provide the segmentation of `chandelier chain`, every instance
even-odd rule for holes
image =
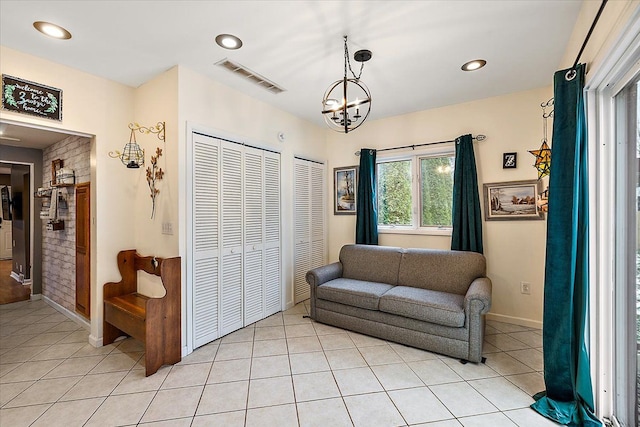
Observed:
[[[347,75],[347,66],[352,75],[353,75],[354,79],[359,80],[363,70],[364,62],[361,62],[361,66],[359,72],[360,73],[356,76],[351,67],[347,43],[347,37],[345,34],[344,39],[345,52],[344,59],[345,57],[344,66],[344,76],[346,79]]]

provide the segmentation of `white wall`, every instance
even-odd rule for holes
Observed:
[[[481,200],[483,183],[536,179],[538,171],[533,167],[534,157],[526,151],[539,148],[542,138],[542,111],[540,104],[552,97],[552,87],[533,90],[368,122],[356,131],[347,135],[334,133],[328,133],[329,168],[359,164],[359,159],[353,154],[362,147],[382,148],[453,139],[463,134],[485,134],[488,138],[482,142],[474,142]],[[541,326],[542,314],[546,221],[483,221],[484,252],[487,258],[487,272],[493,283],[493,301],[489,318],[534,326]],[[341,245],[353,243],[355,238],[355,216],[329,216],[329,234],[330,261],[337,260]],[[444,249],[450,249],[450,236],[380,234],[380,245]],[[518,152],[518,165],[516,169],[502,169],[502,156],[503,152]],[[531,295],[520,294],[520,281],[531,282]],[[329,195],[333,190],[331,181],[328,186]]]
[[[63,90],[62,114],[64,119],[60,122],[0,110],[0,118],[23,123],[47,127],[95,136],[92,149],[91,168],[92,181],[91,194],[93,223],[95,227],[92,231],[92,306],[91,339],[95,341],[102,336],[102,285],[108,281],[121,280],[116,263],[116,255],[120,250],[135,247],[135,223],[132,218],[134,202],[136,195],[129,172],[119,161],[108,156],[108,152],[122,149],[129,136],[127,125],[133,118],[134,92],[132,88],[55,63],[0,46],[0,72],[58,88]]]

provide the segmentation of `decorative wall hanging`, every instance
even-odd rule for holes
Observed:
[[[516,151],[511,153],[503,153],[503,169],[514,168],[518,167],[517,166],[517,155]]]
[[[345,34],[344,39],[344,74],[343,79],[338,80],[331,84],[325,93],[322,102],[322,114],[328,126],[335,131],[347,133],[361,126],[369,115],[371,107],[371,96],[368,88],[360,79],[365,62],[372,58],[372,52],[368,50],[359,50],[354,55],[354,60],[361,63],[359,74],[356,76],[351,67],[347,44],[347,37]],[[347,78],[347,69],[351,72],[354,78]]]
[[[165,122],[158,122],[155,126],[147,127],[141,126],[137,123],[129,123],[128,127],[131,130],[129,142],[125,144],[122,152],[116,150],[108,153],[111,158],[119,158],[124,165],[128,168],[139,168],[144,166],[144,150],[137,143],[135,136],[135,132],[138,131],[144,134],[155,133],[160,141],[165,141]]]
[[[540,181],[534,180],[529,180],[525,181],[518,181],[484,184],[484,188],[485,220],[536,220],[545,219],[537,203],[541,187]]]
[[[534,166],[538,171],[538,180],[550,174],[551,150],[547,143],[547,128],[548,130],[547,122],[548,118],[552,118],[555,110],[551,110],[548,114],[545,109],[553,107],[554,99],[552,98],[541,104],[543,111],[542,118],[543,116],[543,140],[540,149],[536,150],[530,150],[529,152],[535,156],[536,160]]]
[[[150,196],[152,199],[152,208],[151,219],[155,218],[154,217],[156,204],[156,196],[159,194],[160,190],[156,188],[156,182],[163,179],[164,172],[161,167],[160,169],[157,165],[158,158],[162,156],[162,148],[157,147],[155,156],[151,156],[151,166],[148,167],[146,171],[146,178],[150,191]]]
[[[343,215],[347,214],[352,215],[356,215],[356,196],[358,173],[358,166],[352,166],[348,167],[344,167],[334,168],[334,215]]]
[[[2,74],[2,109],[9,111],[36,116],[38,117],[62,121],[62,90],[30,81]]]

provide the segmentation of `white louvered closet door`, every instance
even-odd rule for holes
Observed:
[[[324,173],[324,165],[309,161],[295,158],[294,163],[294,177],[295,185],[294,189],[295,227],[294,283],[294,302],[297,303],[309,298],[309,286],[306,282],[306,273],[311,269],[323,265],[325,261],[324,236],[325,201],[324,190],[325,186]]]
[[[263,302],[264,298],[264,263],[263,259],[264,221],[264,204],[263,197],[264,191],[263,150],[247,147],[245,151],[244,162],[244,326],[262,319],[264,310]]]
[[[187,306],[187,315],[194,349],[245,326],[260,320],[282,309],[281,210],[281,165],[280,154],[254,148],[193,132],[190,156],[192,188],[187,197],[189,217],[190,246],[187,250],[187,278],[191,293]]]
[[[294,273],[294,304],[309,298],[309,287],[305,279],[306,273],[310,267],[310,233],[309,233],[311,221],[310,216],[310,162],[299,159],[294,159],[294,202],[295,228],[294,232],[295,236]]]
[[[265,266],[264,273],[264,317],[268,316],[282,310],[281,296],[282,292],[281,267],[281,222],[280,163],[280,154],[264,151],[264,158],[264,262]]]
[[[325,242],[324,238],[325,230],[325,192],[324,165],[314,163],[310,163],[310,204],[311,208],[310,239],[311,243],[310,252],[310,269],[316,268],[325,264]]]
[[[193,166],[192,170],[193,194],[193,256],[192,260],[193,294],[192,310],[193,314],[193,334],[194,348],[201,346],[219,337],[218,317],[219,275],[219,164],[219,140],[194,133],[193,138]]]
[[[243,147],[237,144],[221,141],[221,148],[221,234],[222,244],[221,251],[220,314],[220,322],[221,336],[243,327],[243,221]]]

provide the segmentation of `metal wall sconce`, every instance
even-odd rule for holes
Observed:
[[[144,150],[137,143],[135,136],[135,132],[138,131],[144,134],[155,133],[160,141],[165,141],[165,122],[158,122],[155,126],[147,127],[141,126],[137,123],[129,123],[128,127],[131,130],[130,139],[121,152],[117,150],[108,153],[111,158],[119,158],[124,165],[128,168],[139,168],[144,166]]]

